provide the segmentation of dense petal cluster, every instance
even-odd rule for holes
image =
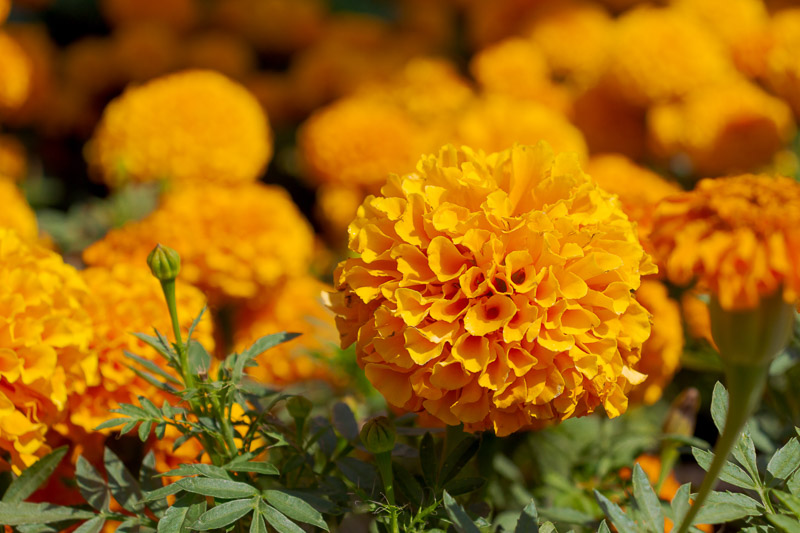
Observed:
[[[122,263],[109,268],[91,268],[81,271],[81,276],[92,294],[83,305],[93,321],[93,332],[89,347],[97,354],[100,374],[104,377],[98,385],[88,388],[85,394],[69,399],[69,418],[72,423],[89,431],[113,416],[109,411],[122,403],[136,403],[137,396],[145,396],[159,406],[168,396],[137,376],[128,365],[132,362],[123,354],[125,350],[152,361],[169,372],[165,360],[143,342],[131,334],[137,332],[152,334],[153,327],[172,340],[172,325],[160,285],[144,265],[136,266]],[[205,304],[205,297],[198,289],[179,281],[176,290],[176,303],[184,339],[193,320],[199,315]],[[210,315],[206,314],[192,335],[213,354],[214,343]]]
[[[271,131],[266,117],[257,100],[243,87],[214,71],[192,70],[169,75],[129,89],[109,104],[86,150],[87,159],[107,184],[116,185],[130,181],[139,182],[167,180],[193,185],[208,183],[233,184],[256,181],[271,157]]]
[[[180,252],[182,262],[181,279],[199,287],[215,303],[251,298],[288,278],[308,272],[314,248],[314,236],[311,228],[287,193],[279,187],[256,184],[245,184],[235,187],[186,187],[165,196],[160,206],[146,218],[109,232],[105,238],[86,249],[83,259],[90,265],[109,267],[119,263],[143,265],[149,252],[160,242]]]
[[[64,263],[60,256],[35,244],[29,244],[11,230],[0,228],[0,358],[0,448],[10,453],[13,468],[18,469],[33,462],[47,450],[44,437],[48,428],[64,415],[69,395],[84,393],[86,387],[98,383],[97,358],[88,348],[92,333],[90,317],[81,305],[89,293],[78,272]]]
[[[582,171],[574,154],[555,154],[545,142],[534,147],[522,146],[489,155],[466,148],[444,147],[438,155],[422,157],[415,173],[390,178],[380,197],[367,197],[350,229],[350,248],[361,255],[341,262],[334,275],[337,292],[330,295],[343,347],[355,342],[358,360],[368,378],[391,404],[411,411],[424,411],[448,425],[462,422],[471,430],[492,429],[499,435],[589,413],[602,404],[611,417],[626,411],[629,386],[645,378],[633,369],[650,331],[649,315],[632,295],[642,276],[656,271],[616,201]]]
[[[2,205],[2,209],[0,209],[0,227],[13,229],[21,238],[31,241],[37,238],[38,234],[38,228],[35,214],[28,204],[21,191],[17,188],[16,184],[0,175],[0,205]]]
[[[789,178],[763,175],[742,175],[733,177],[701,180],[694,190],[665,199],[657,207],[651,239],[657,256],[669,280],[681,286],[696,280],[703,289],[712,291],[724,309],[746,309],[756,307],[761,297],[782,289],[785,301],[791,302],[797,299],[800,286],[800,184]]]
[[[300,337],[266,351],[255,360],[259,365],[248,368],[248,374],[261,383],[283,386],[315,379],[333,380],[334,376],[328,359],[335,353],[338,338],[333,316],[323,303],[322,294],[329,287],[310,277],[303,277],[292,280],[260,301],[249,302],[239,310],[235,321],[236,327],[234,335],[235,350],[241,351],[262,336],[282,331],[300,333]]]

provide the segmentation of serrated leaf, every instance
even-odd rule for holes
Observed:
[[[696,516],[693,524],[715,524],[728,522],[741,519],[750,516],[754,516],[761,513],[759,504],[753,499],[743,494],[724,492],[712,492],[709,496]]]
[[[15,526],[29,524],[43,524],[68,520],[90,519],[96,517],[93,512],[62,506],[44,503],[16,502],[12,503],[6,502],[0,502],[0,524],[11,526]]]
[[[187,338],[187,342],[191,342],[194,332],[202,319],[207,309],[207,306],[204,306],[198,315],[193,321],[188,331]]]
[[[134,513],[138,513],[144,508],[141,503],[142,495],[141,489],[137,481],[127,469],[117,455],[108,448],[104,448],[104,462],[108,479],[108,485],[115,500],[125,509]]]
[[[106,521],[105,517],[101,516],[96,516],[96,517],[86,521],[73,531],[73,533],[98,533],[102,531]]]
[[[349,406],[343,402],[338,402],[333,406],[332,415],[332,422],[334,427],[339,433],[343,437],[349,441],[354,441],[358,439],[359,431],[357,422],[353,413]]]
[[[263,461],[249,461],[247,462],[242,462],[235,464],[230,464],[223,467],[226,470],[233,472],[253,472],[268,475],[280,475],[280,471],[274,464]]]
[[[633,469],[633,473],[632,477],[634,496],[637,508],[641,511],[641,514],[646,521],[646,527],[655,533],[664,533],[664,516],[660,502],[653,489],[647,476],[640,465],[636,463]]]
[[[178,467],[167,472],[161,473],[156,476],[158,477],[178,477],[193,476],[198,473],[193,464],[180,464]]]
[[[633,520],[627,516],[617,504],[610,501],[598,491],[594,489],[594,494],[600,507],[606,516],[617,529],[621,533],[638,533],[637,527]]]
[[[457,475],[461,470],[477,452],[480,445],[480,440],[470,435],[466,435],[457,443],[444,460],[437,480],[438,486],[442,486]]]
[[[153,420],[149,420],[141,423],[138,430],[138,434],[139,438],[142,442],[146,442],[148,439],[154,424]]]
[[[734,457],[745,469],[756,484],[760,485],[761,481],[757,465],[755,446],[749,432],[745,429],[741,434],[737,442],[732,451]]]
[[[152,348],[168,361],[174,361],[175,355],[171,348],[166,344],[160,338],[151,336],[143,333],[132,333],[132,335]]]
[[[604,519],[600,524],[598,528],[597,533],[611,533],[610,529],[609,528],[605,519]]]
[[[175,384],[181,385],[180,381],[151,360],[141,357],[126,350],[123,351],[125,356],[137,363],[154,374],[160,376],[166,380]]]
[[[119,524],[115,530],[115,533],[141,533],[141,529],[143,529],[140,524],[138,519],[131,518],[126,520]]]
[[[800,521],[784,515],[768,514],[766,516],[768,522],[769,522],[782,533],[796,533],[800,531]]]
[[[236,383],[241,380],[244,372],[245,365],[251,360],[270,348],[298,337],[300,333],[290,333],[282,332],[264,336],[256,340],[250,347],[245,350],[235,359],[232,371],[232,380]]]
[[[13,480],[4,493],[1,502],[14,503],[21,502],[27,498],[32,494],[47,480],[68,451],[68,446],[62,446],[49,453],[21,472],[19,477]]]
[[[673,516],[671,516],[676,527],[681,524],[689,510],[690,506],[691,483],[687,483],[680,486],[676,492],[670,504]]]
[[[119,418],[114,418],[107,420],[96,427],[94,431],[98,431],[104,429],[113,428],[124,424],[130,421],[130,419],[126,417],[117,417]]]
[[[199,516],[205,512],[206,502],[205,497],[194,494],[186,494],[175,501],[175,503],[166,510],[163,517],[158,521],[158,533],[181,533],[189,530],[189,525],[194,523]],[[190,515],[194,509],[194,516]]]
[[[192,340],[188,346],[188,362],[190,367],[190,371],[195,375],[207,374],[208,371],[211,365],[211,356],[202,344],[195,340]]]
[[[475,477],[466,477],[462,478],[455,478],[446,483],[443,488],[448,491],[451,495],[456,496],[468,493],[480,489],[486,482],[485,478]]]
[[[279,533],[305,533],[302,528],[293,523],[293,522],[279,511],[263,502],[260,503],[259,508],[260,515],[263,515],[267,522]]]
[[[515,528],[514,533],[539,533],[538,518],[538,512],[534,501],[533,500],[523,508]]]
[[[79,456],[76,465],[76,481],[80,492],[84,499],[94,508],[100,511],[109,511],[110,494],[109,488],[105,480],[101,475],[83,456]]]
[[[772,493],[780,502],[783,505],[793,514],[800,520],[800,497],[795,496],[791,494],[781,491],[772,491]]]
[[[124,435],[132,431],[132,430],[136,428],[137,424],[139,423],[138,420],[131,420],[123,426],[120,430],[120,435]]]
[[[723,481],[745,489],[756,490],[756,485],[745,471],[737,465],[727,460],[721,471],[719,478]],[[707,472],[714,458],[714,453],[696,448],[692,448],[692,453],[699,466]]]
[[[480,533],[480,531],[464,510],[447,491],[443,491],[443,502],[447,513],[455,528],[458,533]]]
[[[415,477],[406,469],[398,466],[399,465],[393,463],[393,472],[396,483],[399,489],[411,503],[417,506],[421,506],[423,504],[424,494],[422,487]]]
[[[182,489],[188,492],[210,496],[217,498],[230,499],[251,497],[258,494],[258,490],[254,487],[248,484],[229,480],[199,477],[181,479],[175,483]]]
[[[246,515],[254,509],[253,499],[239,499],[217,505],[204,513],[198,518],[192,526],[193,529],[200,531],[205,531],[213,529],[222,528],[235,522]]]
[[[297,521],[310,524],[320,528],[329,532],[328,526],[323,517],[322,514],[305,501],[297,497],[278,490],[265,490],[262,494],[265,501],[290,518]]]
[[[790,477],[800,466],[800,443],[797,438],[793,437],[773,455],[767,466],[767,470],[774,479],[784,480]]]
[[[233,480],[233,479],[229,472],[224,468],[208,464],[196,463],[190,465],[197,473],[210,478],[228,480]]]
[[[165,381],[160,381],[157,377],[150,373],[135,367],[129,364],[127,367],[134,372],[137,376],[141,378],[158,389],[175,395],[179,390]]]
[[[144,492],[142,503],[146,503],[159,500],[164,499],[168,496],[176,494],[182,491],[181,487],[174,483],[151,491]]]

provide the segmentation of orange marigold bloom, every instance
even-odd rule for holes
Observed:
[[[20,45],[10,36],[5,32],[0,32],[0,110],[15,109],[23,105],[29,94],[32,72],[32,66],[30,60]]]
[[[716,345],[711,334],[711,321],[709,308],[707,303],[701,299],[696,291],[685,291],[681,298],[681,306],[682,314],[689,337],[696,339],[703,339],[716,349]]]
[[[742,80],[741,82],[703,88],[691,92],[679,102],[661,104],[650,109],[648,115],[648,129],[653,152],[663,158],[669,158],[681,155],[687,157],[695,175],[710,176],[750,171],[769,162],[775,153],[795,136],[795,126],[791,109],[782,101],[770,95],[758,87]]]
[[[268,162],[272,151],[269,124],[257,100],[244,88],[215,71],[191,70],[162,77],[140,86],[131,87],[108,105],[92,139],[86,149],[87,160],[100,174],[104,181],[113,186],[130,181],[145,182],[164,179],[191,185],[206,183],[234,184],[256,180]]]
[[[392,405],[411,411],[425,411],[448,425],[463,422],[469,430],[493,429],[498,435],[590,413],[600,404],[611,417],[626,411],[629,386],[645,378],[633,369],[639,359],[641,346],[650,334],[649,315],[630,293],[639,286],[641,276],[655,271],[626,216],[581,168],[575,154],[557,154],[543,141],[535,147],[522,146],[489,155],[466,148],[444,147],[438,155],[423,156],[415,173],[391,177],[379,196],[367,198],[349,228],[351,250],[361,255],[341,262],[334,275],[337,292],[330,295],[343,348],[355,342],[358,360],[370,380]]]
[[[618,195],[623,210],[632,221],[636,222],[640,240],[647,246],[646,241],[652,228],[653,211],[656,205],[664,198],[683,191],[678,185],[665,179],[658,174],[636,164],[626,157],[615,154],[606,154],[591,158],[587,166],[587,173],[593,177],[603,189],[610,193]]]
[[[667,287],[660,282],[652,279],[644,279],[636,294],[636,299],[652,316],[652,333],[642,348],[641,360],[635,370],[647,375],[647,379],[633,389],[629,395],[631,402],[642,402],[651,405],[660,399],[664,389],[670,382],[679,367],[684,341],[680,309],[677,302],[669,298]]]
[[[32,463],[47,450],[44,433],[64,414],[69,394],[83,394],[87,387],[97,383],[97,357],[87,348],[92,332],[90,318],[81,305],[88,294],[86,287],[76,270],[65,264],[60,256],[40,246],[24,241],[12,230],[0,228],[0,303],[3,310],[0,317],[0,448],[11,454],[11,463],[16,471]]]
[[[618,19],[605,80],[615,92],[633,104],[644,106],[682,96],[700,87],[718,83],[731,77],[735,70],[721,43],[701,25],[693,19],[676,10],[643,6],[627,13]]]
[[[137,396],[144,396],[158,405],[167,400],[175,404],[175,398],[157,389],[136,375],[127,364],[134,364],[124,354],[125,350],[152,361],[170,373],[165,360],[151,348],[131,334],[137,332],[152,334],[153,327],[172,340],[172,325],[160,285],[143,263],[137,266],[121,263],[108,268],[88,268],[80,273],[91,293],[83,306],[92,318],[94,333],[90,342],[90,349],[97,353],[102,380],[98,385],[88,388],[85,394],[69,399],[70,422],[90,431],[114,415],[109,412],[120,403],[136,403]],[[184,340],[193,321],[199,314],[205,304],[205,298],[199,290],[179,280],[176,290],[176,302]],[[212,353],[214,347],[211,316],[206,313],[192,336]]]
[[[158,208],[146,218],[111,231],[100,241],[85,250],[84,259],[87,264],[108,267],[120,263],[144,265],[149,253],[159,241],[179,251],[182,263],[181,279],[201,288],[214,303],[255,297],[263,290],[273,288],[286,278],[306,273],[312,260],[314,237],[312,230],[287,193],[279,187],[256,184],[248,184],[235,187],[185,187],[166,195]]]
[[[664,199],[656,210],[651,241],[668,278],[677,285],[687,285],[696,279],[702,288],[715,294],[724,309],[741,310],[756,307],[761,298],[781,289],[786,302],[796,301],[800,287],[800,225],[800,184],[789,178],[763,175],[743,175],[732,177],[701,180],[695,190]]]
[[[283,387],[295,383],[318,379],[330,380],[334,378],[330,365],[327,360],[335,351],[338,338],[333,315],[323,304],[322,292],[331,288],[310,277],[302,277],[291,280],[265,298],[248,303],[240,308],[236,317],[234,339],[236,351],[244,350],[262,336],[283,331],[301,333],[300,337],[266,351],[256,359],[258,366],[247,368],[248,374],[259,382]]]
[[[796,116],[800,116],[800,63],[796,60],[800,52],[800,7],[781,10],[774,15],[769,26],[770,46],[766,59],[766,70],[765,77],[770,89],[791,105]]]
[[[0,175],[0,205],[2,205],[2,209],[0,209],[0,228],[9,228],[15,231],[19,236],[28,241],[34,241],[38,235],[38,227],[35,214],[27,202],[25,198],[14,182]]]

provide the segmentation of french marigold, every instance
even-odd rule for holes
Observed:
[[[92,139],[86,149],[87,160],[99,172],[106,183],[115,186],[129,181],[144,182],[163,179],[193,185],[208,183],[234,184],[256,180],[271,157],[271,133],[267,119],[256,99],[244,88],[219,73],[201,70],[190,70],[158,78],[141,86],[131,87],[108,105]]]
[[[144,265],[149,252],[160,242],[178,251],[182,262],[181,279],[202,289],[214,303],[251,298],[281,282],[285,278],[306,273],[312,260],[314,236],[311,228],[284,189],[254,183],[230,187],[215,186],[199,187],[185,187],[167,194],[158,208],[143,220],[129,223],[108,233],[105,238],[86,249],[83,258],[88,265],[109,267],[118,263]]]
[[[773,155],[794,137],[795,125],[791,110],[787,104],[748,82],[742,81],[692,91],[679,102],[659,104],[648,111],[648,132],[653,153],[665,159],[681,155],[687,157],[695,175],[711,176],[751,171],[771,161]]]
[[[0,176],[0,205],[4,206],[0,212],[0,228],[9,228],[13,230],[22,238],[29,241],[34,241],[38,235],[38,227],[35,214],[29,205],[21,192],[13,181]]]
[[[593,177],[603,189],[610,193],[618,195],[623,210],[631,220],[637,223],[639,237],[647,249],[647,239],[652,227],[653,212],[657,204],[664,198],[683,191],[678,185],[618,154],[603,154],[591,158],[587,166],[587,173]]]
[[[684,340],[679,303],[669,298],[667,287],[662,283],[653,279],[644,279],[636,293],[636,299],[652,316],[652,326],[651,335],[642,347],[641,358],[636,370],[647,375],[647,379],[642,383],[634,387],[629,394],[630,401],[635,403],[640,402],[650,405],[661,399],[665,386],[669,384],[680,365],[680,358],[683,350]]]
[[[761,175],[742,175],[700,181],[694,190],[664,199],[656,209],[651,236],[656,255],[668,278],[675,284],[686,285],[696,280],[702,289],[709,290],[717,297],[722,308],[730,310],[750,309],[757,306],[761,298],[781,290],[785,300],[790,303],[797,299],[800,286],[800,256],[800,185],[790,178]]]
[[[379,196],[366,198],[349,230],[351,250],[361,255],[341,262],[333,275],[337,291],[330,296],[343,348],[355,342],[358,360],[367,377],[392,405],[411,411],[424,411],[448,425],[463,422],[469,430],[491,429],[503,436],[527,426],[537,426],[590,413],[600,404],[611,417],[627,409],[626,391],[645,377],[633,370],[650,330],[649,315],[630,293],[639,286],[640,277],[655,271],[631,224],[612,198],[581,170],[576,154],[557,154],[544,141],[535,147],[522,146],[489,155],[466,148],[444,147],[438,155],[422,157],[415,173],[391,177]]]
[[[130,361],[123,353],[127,351],[152,361],[170,373],[165,360],[150,347],[131,334],[137,332],[151,334],[154,327],[171,339],[172,325],[160,285],[143,263],[139,266],[123,263],[107,268],[90,268],[80,272],[92,295],[87,298],[84,307],[92,319],[94,332],[89,347],[97,354],[102,380],[98,385],[88,388],[85,394],[71,398],[69,404],[69,421],[89,431],[113,416],[109,411],[122,403],[136,403],[137,396],[144,396],[159,405],[168,398],[173,404],[175,399],[139,378],[128,365]],[[199,290],[179,280],[176,289],[176,302],[184,340],[193,321],[199,314],[205,304],[205,298]],[[214,343],[210,315],[206,314],[195,330],[192,337],[213,353]]]
[[[672,9],[643,6],[622,15],[618,20],[614,32],[608,66],[604,78],[604,83],[609,83],[610,89],[634,105],[644,106],[682,96],[699,87],[716,84],[734,75],[735,70],[721,43],[694,19]]]
[[[769,50],[766,56],[766,71],[764,75],[767,83],[773,92],[790,104],[796,116],[800,116],[800,65],[796,60],[800,51],[800,7],[781,10],[772,17],[769,28]]]
[[[10,453],[12,466],[18,471],[31,463],[48,450],[45,440],[46,430],[63,416],[69,395],[84,393],[87,387],[97,383],[97,357],[87,347],[92,334],[91,319],[81,305],[89,292],[76,269],[65,264],[60,256],[38,245],[26,242],[12,230],[0,228],[0,304],[3,310],[0,314],[0,433],[0,447]]]
[[[30,60],[20,45],[10,36],[5,32],[0,32],[0,110],[14,109],[23,105],[29,93],[31,83],[32,69]]]
[[[298,338],[270,349],[257,357],[257,366],[248,368],[248,374],[259,382],[282,387],[290,384],[319,379],[336,381],[328,360],[335,351],[338,339],[333,314],[323,305],[322,292],[331,288],[310,277],[305,276],[290,280],[267,297],[248,303],[240,308],[235,319],[234,331],[234,349],[241,352],[262,336],[283,331],[302,334]]]

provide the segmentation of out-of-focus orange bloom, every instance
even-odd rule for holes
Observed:
[[[769,29],[770,39],[770,48],[766,58],[766,69],[765,78],[770,88],[779,96],[792,106],[796,116],[800,116],[800,63],[796,60],[800,52],[800,8],[790,8],[778,12],[772,17]]]
[[[174,30],[185,31],[195,25],[199,17],[198,9],[200,4],[192,0],[100,0],[100,7],[103,14],[112,26],[119,27],[144,23],[155,23],[167,25]]]
[[[619,153],[635,160],[642,159],[646,150],[646,118],[645,111],[625,101],[606,87],[598,86],[587,90],[577,96],[573,104],[572,122],[582,131],[591,153]]]
[[[797,300],[800,289],[800,216],[800,184],[789,178],[763,175],[743,175],[732,177],[702,180],[693,191],[669,197],[660,203],[656,211],[651,238],[656,256],[670,281],[679,285],[687,285],[696,280],[703,290],[710,290],[718,299],[722,309],[737,310],[755,308],[762,298],[780,290],[788,304]]]
[[[11,0],[0,0],[0,24],[2,24],[6,19],[10,11],[11,5]]]
[[[47,119],[47,109],[51,101],[61,96],[55,93],[56,79],[55,68],[58,52],[55,45],[49,36],[47,28],[42,24],[9,24],[4,28],[23,50],[30,63],[30,83],[27,96],[20,106],[4,114],[3,122],[18,125],[40,124]]]
[[[711,334],[711,325],[710,312],[707,303],[700,298],[698,293],[694,291],[686,291],[681,298],[681,306],[683,318],[689,335],[695,339],[705,339],[712,346],[716,349],[716,345]]]
[[[0,32],[0,110],[14,109],[20,107],[25,101],[28,96],[31,84],[32,68],[30,60],[20,45],[6,32]]]
[[[0,179],[7,178],[13,181],[18,182],[24,180],[27,175],[27,159],[25,147],[15,136],[9,135],[0,135]]]
[[[110,39],[101,37],[85,37],[72,43],[62,50],[61,65],[64,82],[69,85],[90,95],[98,95],[106,93],[120,86],[124,83],[122,74],[123,70],[118,62],[115,49]]]
[[[481,0],[464,0],[464,11],[467,36],[469,43],[474,50],[480,50],[507,37],[519,34],[523,28],[528,15],[537,7],[538,3],[527,0],[496,0],[489,2]]]
[[[3,207],[0,210],[0,227],[12,229],[21,237],[30,242],[35,241],[38,235],[38,227],[35,214],[27,202],[24,196],[15,183],[4,176],[0,176],[0,205]]]
[[[173,71],[179,67],[182,49],[182,45],[178,34],[171,28],[165,24],[157,22],[141,22],[136,24],[126,25],[116,30],[112,36],[113,60],[117,71],[125,81],[145,82]]]
[[[182,61],[187,68],[194,68],[215,70],[234,79],[241,80],[255,69],[257,62],[257,57],[246,41],[234,34],[217,30],[209,30],[194,36],[185,44]]]
[[[688,158],[693,174],[699,176],[712,176],[751,171],[769,162],[777,151],[794,137],[795,127],[791,109],[782,101],[770,95],[758,87],[747,82],[742,81],[694,90],[678,102],[661,104],[651,109],[648,114],[648,131],[653,152],[664,159],[680,156]]]

